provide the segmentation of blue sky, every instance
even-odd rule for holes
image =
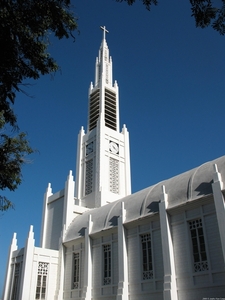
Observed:
[[[39,245],[43,195],[50,181],[54,192],[62,189],[70,170],[75,171],[77,135],[82,125],[86,128],[87,120],[88,90],[90,82],[94,80],[95,61],[102,38],[102,33],[99,27],[105,25],[109,31],[107,41],[113,61],[114,80],[118,81],[120,96],[120,125],[126,124],[130,134],[131,167],[132,175],[132,191],[134,192],[193,168],[205,162],[225,154],[224,130],[225,126],[225,62],[224,58],[225,38],[211,29],[196,29],[191,13],[189,1],[171,0],[163,0],[149,13],[139,1],[131,7],[124,3],[117,3],[112,0],[87,0],[77,1],[73,0],[74,10],[78,20],[80,33],[76,35],[76,41],[68,40],[56,41],[53,37],[50,51],[61,67],[61,71],[52,76],[46,76],[24,88],[31,97],[21,94],[17,96],[15,108],[21,130],[26,131],[32,146],[40,151],[32,156],[32,163],[25,166],[23,170],[23,182],[17,191],[7,194],[15,204],[15,209],[0,215],[0,294],[3,286],[8,250],[13,233],[17,231],[18,247],[24,247],[30,225],[34,225],[36,245]]]

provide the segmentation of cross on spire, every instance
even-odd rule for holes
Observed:
[[[100,26],[100,27],[103,31],[103,39],[105,39],[106,33],[110,33],[109,32],[106,28],[105,26]]]

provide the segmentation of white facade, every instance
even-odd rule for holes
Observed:
[[[3,300],[63,299],[122,300],[150,299],[159,300],[191,300],[215,298],[220,299],[225,298],[225,204],[224,200],[225,188],[225,157],[219,158],[180,175],[135,193],[131,195],[130,172],[129,137],[126,126],[119,133],[119,102],[118,85],[112,81],[112,61],[105,38],[106,30],[103,26],[103,37],[96,63],[95,81],[89,88],[89,104],[87,133],[82,127],[78,136],[76,182],[76,186],[70,170],[64,189],[52,195],[50,183],[44,197],[40,247],[35,247],[33,230],[31,226],[25,248],[17,249],[16,235],[14,234],[9,253]]]

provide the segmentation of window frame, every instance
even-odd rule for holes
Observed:
[[[209,264],[208,257],[206,240],[206,236],[204,230],[203,217],[197,218],[192,220],[188,220],[188,227],[191,246],[191,254],[194,272],[196,273],[200,272],[209,271]]]

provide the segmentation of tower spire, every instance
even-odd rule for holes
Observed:
[[[88,127],[86,135],[83,129],[79,134],[78,141],[77,164],[76,178],[77,182],[76,187],[76,196],[84,206],[89,208],[98,207],[110,202],[117,200],[122,197],[130,194],[130,165],[129,142],[129,134],[125,127],[120,133],[119,116],[119,88],[116,82],[113,84],[112,65],[112,61],[106,39],[106,34],[109,33],[105,26],[99,26],[103,34],[95,66],[95,82],[90,84],[89,93],[88,118]]]

